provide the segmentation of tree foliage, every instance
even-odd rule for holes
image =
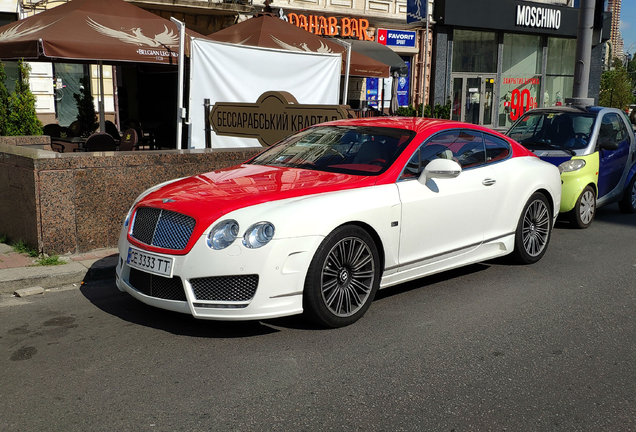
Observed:
[[[601,85],[599,97],[599,106],[612,107],[624,110],[632,103],[633,99],[632,91],[633,87],[629,77],[628,70],[619,62],[613,62],[615,69],[603,72],[601,79]]]
[[[6,78],[6,74],[4,65],[0,60],[0,136],[5,136],[8,118],[9,108],[9,93],[7,88],[5,84]]]
[[[73,95],[78,109],[78,115],[77,119],[80,124],[80,128],[83,136],[89,136],[98,128],[97,115],[95,109],[92,95],[90,89],[90,78],[86,76],[81,79],[80,92],[81,93]]]
[[[42,135],[42,123],[38,118],[36,112],[36,100],[30,89],[29,82],[31,69],[30,65],[22,60],[18,62],[19,77],[16,81],[15,90],[8,95],[7,109],[7,118],[4,124],[4,134],[8,136],[37,135]]]

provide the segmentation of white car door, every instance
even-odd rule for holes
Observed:
[[[497,204],[498,190],[495,170],[486,164],[486,155],[481,133],[468,130],[454,130],[440,133],[429,140],[414,154],[401,179],[397,185],[402,206],[399,254],[399,271],[413,269],[433,262],[464,253],[477,247],[481,244],[491,221],[493,212]],[[456,178],[430,179],[425,185],[416,179],[429,161],[440,157],[455,159],[462,167],[462,172]]]

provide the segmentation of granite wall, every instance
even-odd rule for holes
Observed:
[[[97,249],[116,247],[121,224],[132,202],[144,190],[158,183],[175,178],[193,175],[238,164],[258,153],[263,148],[249,148],[233,150],[221,150],[217,149],[86,153],[58,153],[21,146],[14,146],[0,143],[0,232],[14,240],[21,239],[47,253],[55,252],[59,254],[84,252]]]

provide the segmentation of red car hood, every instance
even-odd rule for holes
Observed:
[[[148,250],[176,254],[186,254],[205,230],[215,221],[223,215],[238,209],[266,202],[335,191],[375,185],[377,177],[324,172],[311,170],[246,164],[231,168],[207,173],[183,179],[165,186],[143,198],[136,207],[153,207],[172,211],[193,217],[197,222],[186,248],[180,251],[172,251],[141,244],[129,236],[131,242]]]

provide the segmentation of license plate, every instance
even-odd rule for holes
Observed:
[[[132,247],[129,247],[127,258],[127,264],[131,267],[154,274],[171,278],[172,276],[172,268],[174,259],[170,257],[166,257],[142,251]]]

